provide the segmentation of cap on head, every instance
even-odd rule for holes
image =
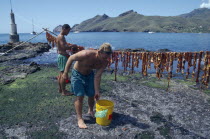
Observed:
[[[110,44],[108,43],[104,43],[100,46],[99,50],[100,52],[109,53],[111,54],[112,53],[112,49]]]
[[[67,29],[71,29],[69,25],[68,24],[64,24],[62,27],[62,30]]]

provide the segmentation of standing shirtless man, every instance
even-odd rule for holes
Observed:
[[[100,86],[101,76],[105,68],[107,67],[108,63],[108,59],[112,53],[112,49],[109,43],[105,43],[100,46],[99,50],[84,50],[77,53],[73,55],[68,59],[63,76],[64,79],[67,79],[69,70],[73,62],[76,61],[72,70],[71,81],[71,87],[72,91],[75,95],[76,96],[75,107],[77,115],[78,124],[79,128],[87,128],[87,127],[82,117],[82,106],[85,93],[88,97],[88,107],[89,105],[88,113],[92,116],[94,116],[93,108],[94,106],[94,96],[96,100],[98,100],[100,96],[100,91],[99,93]],[[96,69],[95,77],[94,78],[94,74],[93,69]]]
[[[57,59],[59,71],[60,71],[58,78],[59,90],[60,93],[63,93],[61,94],[65,96],[67,95],[71,95],[71,93],[65,89],[66,84],[64,79],[62,78],[63,72],[65,68],[66,63],[69,57],[69,54],[65,51],[70,50],[78,46],[76,45],[69,45],[71,46],[67,45],[67,44],[66,40],[64,36],[67,36],[69,33],[71,28],[70,27],[68,24],[64,24],[62,27],[62,30],[56,39],[57,50],[58,54],[58,59]]]

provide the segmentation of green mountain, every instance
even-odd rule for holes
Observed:
[[[198,32],[206,33],[210,33],[210,9],[204,8],[198,8],[200,9],[196,9],[189,13],[180,15],[178,16],[145,16],[136,12],[132,10],[123,13],[116,17],[110,17],[106,14],[102,15],[98,15],[90,19],[86,20],[79,24],[74,25],[72,29],[72,31],[88,32],[177,32],[177,33],[181,32],[200,33]]]

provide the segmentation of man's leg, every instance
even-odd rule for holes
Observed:
[[[77,115],[78,124],[79,128],[87,128],[86,124],[85,124],[83,119],[82,116],[82,108],[84,96],[77,96],[75,103],[75,107]]]
[[[60,72],[60,77],[59,84],[61,88],[61,91],[62,95],[66,96],[67,95],[72,95],[72,93],[71,93],[65,89],[66,85],[65,80],[62,78],[63,72]]]
[[[66,96],[67,95],[71,95],[73,94],[69,94],[71,93],[65,89],[66,84],[64,79],[62,78],[63,72],[65,68],[65,65],[68,59],[66,57],[59,54],[58,57],[58,68],[60,72],[58,79],[59,83],[59,89],[60,93],[63,93],[61,94]]]
[[[59,74],[57,78],[58,83],[59,87],[59,93],[62,93],[62,90],[60,82],[61,76],[62,75],[60,71]]]
[[[93,110],[94,104],[94,97],[88,97],[88,106],[89,104],[88,114],[90,114],[94,119],[94,114]]]

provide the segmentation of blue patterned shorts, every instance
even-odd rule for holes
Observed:
[[[85,95],[89,97],[94,97],[95,93],[94,86],[94,74],[93,70],[89,75],[82,75],[81,73],[74,69],[72,69],[71,82],[71,93],[72,91],[75,95],[76,96],[83,96]]]

